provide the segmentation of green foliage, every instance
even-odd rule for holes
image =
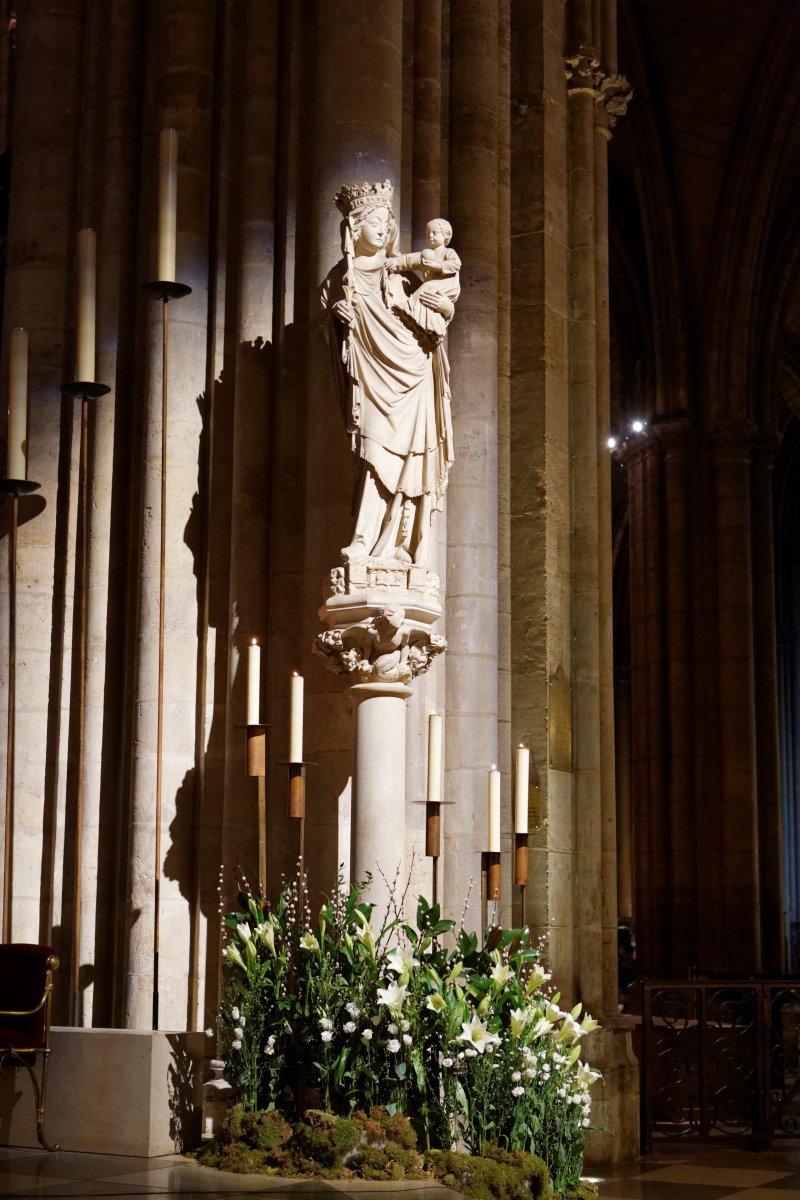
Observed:
[[[424,1148],[448,1151],[460,1142],[485,1163],[476,1186],[486,1195],[497,1195],[501,1171],[523,1169],[493,1152],[536,1154],[547,1164],[556,1192],[563,1194],[579,1186],[585,1128],[589,1125],[589,1087],[599,1077],[580,1061],[580,1042],[597,1024],[577,1006],[564,1013],[526,930],[490,928],[482,938],[443,918],[440,907],[419,898],[414,921],[394,920],[376,929],[362,884],[346,890],[339,883],[312,927],[305,880],[287,887],[273,910],[262,898],[239,893],[239,910],[226,916],[225,989],[219,1020],[222,1050],[242,1103],[230,1116],[229,1133],[239,1161],[266,1154],[265,1165],[300,1170],[338,1171],[343,1155],[350,1155],[365,1178],[401,1178],[415,1170],[416,1145],[403,1143],[401,1126],[388,1139],[394,1148],[387,1158],[379,1137],[360,1132],[358,1148],[332,1141],[355,1136],[354,1126],[331,1121],[383,1109],[385,1121],[408,1116]],[[256,1141],[246,1116],[276,1109],[287,1118],[308,1117],[288,1143]]]

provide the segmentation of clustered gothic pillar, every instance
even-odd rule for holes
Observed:
[[[464,266],[458,316],[449,340],[454,401],[455,468],[448,496],[447,590],[446,761],[446,797],[452,804],[444,823],[445,855],[449,863],[444,901],[451,911],[460,911],[471,878],[474,884],[469,918],[475,923],[479,908],[480,852],[486,849],[486,781],[488,768],[498,762],[498,653],[497,270],[497,193],[493,183],[497,172],[498,41],[497,6],[492,0],[466,0],[451,7],[450,74],[451,114],[450,157],[450,212]]]
[[[685,975],[687,971],[780,971],[783,961],[780,910],[777,717],[775,612],[772,585],[772,509],[769,460],[748,421],[721,421],[705,436],[684,418],[658,421],[622,449],[628,479],[631,619],[631,778],[635,847],[635,920],[640,968],[651,973]]]

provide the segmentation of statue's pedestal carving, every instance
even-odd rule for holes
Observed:
[[[442,613],[438,577],[424,568],[390,559],[364,557],[334,569],[325,588],[326,598],[318,613],[327,628],[317,636],[315,648],[334,672],[351,677],[355,713],[355,757],[353,774],[352,879],[361,880],[371,873],[373,882],[366,897],[375,903],[377,920],[387,912],[388,888],[399,868],[401,895],[405,884],[406,801],[405,778],[406,704],[414,677],[427,671],[434,657],[446,648],[446,640],[432,630]]]

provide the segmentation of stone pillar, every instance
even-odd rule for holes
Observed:
[[[761,932],[755,706],[755,674],[753,638],[752,511],[750,476],[752,430],[742,423],[716,427],[713,434],[716,493],[717,577],[720,721],[719,794],[718,818],[721,830],[723,871],[721,897],[725,920],[723,935],[723,960],[714,966],[727,971],[761,971]]]
[[[316,649],[331,670],[356,681],[349,691],[355,706],[353,775],[351,879],[362,882],[369,873],[373,879],[365,897],[376,904],[377,921],[396,913],[388,906],[394,879],[398,879],[394,898],[397,903],[406,888],[406,702],[412,694],[411,681],[427,672],[433,658],[446,648],[445,638],[430,631],[442,614],[435,588],[435,579],[424,567],[402,566],[395,560],[368,557],[354,560],[331,572],[330,592],[318,615],[329,628],[316,638]],[[388,638],[393,636],[405,649],[387,653]]]
[[[355,743],[352,810],[352,879],[362,880],[371,874],[372,882],[366,897],[375,904],[378,927],[383,915],[394,916],[389,899],[398,903],[404,891],[406,875],[406,779],[405,766],[406,744],[406,702],[413,692],[403,683],[372,682],[354,685],[350,690],[355,709]]]
[[[193,829],[196,746],[198,599],[194,539],[185,537],[198,486],[202,415],[197,402],[207,391],[208,243],[209,168],[214,29],[213,10],[207,9],[200,18],[191,0],[169,0],[158,9],[158,44],[163,50],[155,69],[155,88],[161,102],[150,133],[148,161],[153,167],[147,191],[142,271],[149,278],[155,270],[157,133],[160,127],[176,127],[179,139],[177,275],[194,289],[189,297],[170,304],[170,345],[165,628],[164,723],[159,980],[159,1027],[185,1027],[189,1002],[191,911],[182,893],[192,894],[192,835],[184,840],[176,835],[184,828]],[[125,1027],[143,1029],[152,1024],[154,947],[156,747],[158,671],[161,427],[161,353],[162,315],[160,302],[147,302],[147,393],[142,465],[138,619],[136,631],[136,677],[132,740],[132,791],[130,815],[129,935],[123,1007]],[[182,60],[179,69],[167,49],[180,45]]]
[[[444,907],[460,912],[470,879],[475,879],[467,923],[478,926],[480,858],[487,836],[486,797],[487,770],[498,761],[498,575],[497,348],[497,193],[487,182],[496,179],[498,163],[497,140],[498,64],[497,4],[492,0],[461,0],[450,9],[450,212],[463,264],[458,317],[450,333],[455,461],[448,496],[447,625],[449,644],[446,689],[446,799],[454,805],[447,812],[444,843],[449,866]]]
[[[781,812],[777,646],[774,548],[773,469],[777,439],[763,437],[755,441],[753,449],[752,485],[753,497],[753,588],[754,612],[755,715],[758,756],[757,776],[758,806],[759,868],[761,910],[762,971],[773,976],[786,971],[786,952],[783,910]]]
[[[123,577],[125,540],[119,500],[131,478],[122,448],[130,435],[128,420],[134,392],[131,340],[122,332],[128,330],[139,299],[127,282],[137,277],[133,249],[137,216],[138,126],[133,115],[139,98],[135,51],[138,47],[140,10],[135,0],[125,0],[103,14],[107,23],[96,35],[105,39],[102,65],[95,59],[94,95],[101,117],[102,137],[96,179],[90,200],[85,198],[81,225],[98,225],[97,380],[112,386],[112,394],[92,405],[90,426],[88,571],[83,820],[80,836],[82,865],[79,959],[86,978],[81,990],[82,1024],[113,1025],[113,977],[117,976],[113,933],[119,915],[117,898],[109,904],[120,850],[118,805],[109,806],[105,792],[120,767],[121,689],[124,669],[115,650],[124,641],[124,621],[118,581]],[[98,905],[98,891],[105,899]]]
[[[689,560],[690,493],[689,488],[689,425],[683,421],[660,424],[652,430],[663,451],[663,498],[657,518],[664,530],[663,589],[665,596],[665,623],[659,636],[667,648],[664,672],[665,700],[661,725],[668,731],[669,747],[662,761],[662,773],[668,781],[666,800],[668,808],[668,847],[670,876],[667,903],[671,917],[667,957],[663,960],[676,975],[683,975],[688,965],[696,962],[697,865],[694,834],[694,771],[695,751],[693,741],[693,660],[690,619],[692,605]]]
[[[64,821],[68,799],[67,761],[70,732],[69,716],[78,443],[72,404],[60,402],[59,389],[74,353],[63,337],[73,297],[68,265],[75,205],[75,113],[80,108],[81,16],[84,7],[76,0],[67,0],[55,10],[31,3],[20,9],[16,56],[16,103],[12,132],[14,171],[6,252],[2,379],[6,381],[8,333],[17,324],[29,331],[28,478],[42,484],[40,494],[20,500],[17,569],[16,745],[14,783],[11,937],[20,942],[50,941],[55,926],[69,924],[69,877],[64,878]],[[8,679],[8,542],[4,539],[0,559],[4,590],[0,622],[3,679]],[[9,689],[1,688],[0,778],[5,780],[6,754],[5,723]]]

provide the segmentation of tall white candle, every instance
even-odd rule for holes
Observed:
[[[428,758],[427,799],[428,803],[439,803],[441,798],[442,733],[442,718],[439,713],[433,712],[429,715],[428,736]]]
[[[495,853],[500,853],[500,808],[501,776],[499,770],[493,765],[488,774],[488,852]]]
[[[158,261],[157,272],[159,281],[175,282],[176,260],[177,173],[177,132],[173,129],[163,129],[160,134],[159,155],[158,251]]]
[[[86,228],[78,232],[78,287],[77,310],[77,359],[75,379],[82,382],[95,382],[96,330],[96,236],[94,230]]]
[[[248,649],[247,700],[247,716],[246,721],[248,725],[259,725],[260,691],[261,647],[254,638]]]
[[[522,744],[516,750],[515,808],[515,833],[520,834],[528,834],[528,803],[529,781],[529,749]]]
[[[9,479],[23,480],[27,478],[27,416],[28,394],[28,333],[23,327],[16,327],[11,331],[9,353],[8,455],[7,464],[7,475]]]
[[[296,671],[291,677],[290,700],[290,747],[289,758],[291,763],[299,764],[303,762],[303,719],[304,697],[304,680]]]

